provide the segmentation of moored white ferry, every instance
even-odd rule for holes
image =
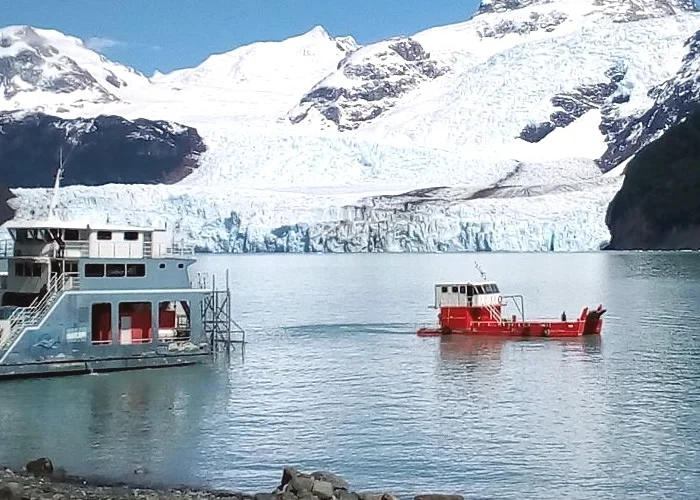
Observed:
[[[201,276],[191,278],[189,268],[196,261],[193,247],[174,244],[166,229],[66,222],[50,214],[45,220],[6,223],[12,242],[5,246],[7,267],[0,287],[0,378],[11,377],[79,373],[184,365],[207,361],[218,340],[231,344],[230,291],[218,289]],[[59,170],[55,190],[59,185]]]

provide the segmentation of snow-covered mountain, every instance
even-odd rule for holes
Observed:
[[[0,98],[0,110],[35,109],[45,109],[57,112],[69,107],[81,108],[86,104],[103,103],[117,101],[134,87],[139,87],[148,84],[148,79],[133,69],[110,61],[86,47],[82,41],[53,30],[38,29],[28,26],[12,26],[0,29]]]
[[[116,115],[129,119],[171,120],[197,129],[207,147],[193,173],[173,186],[66,187],[62,204],[66,216],[82,214],[139,223],[165,218],[202,247],[217,251],[592,250],[609,240],[605,219],[606,207],[621,185],[620,165],[661,130],[656,124],[671,95],[679,110],[695,95],[686,88],[695,81],[693,43],[685,44],[700,28],[700,17],[691,0],[483,0],[478,13],[466,21],[360,47],[351,37],[333,37],[321,28],[280,42],[262,42],[210,57],[199,66],[145,79],[133,71],[134,81],[107,100],[96,95],[74,107],[67,97],[58,105],[51,90],[27,90],[28,94],[47,94],[42,110],[66,117]],[[31,204],[45,203],[46,189],[14,189],[17,217],[28,217]],[[683,113],[667,112],[666,124],[682,119]],[[28,111],[38,100],[18,106]],[[0,79],[7,80],[0,58]],[[110,68],[119,66],[105,60],[103,68]]]

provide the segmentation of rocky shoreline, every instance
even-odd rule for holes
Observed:
[[[178,488],[144,488],[126,484],[102,484],[82,478],[68,475],[63,468],[54,468],[53,463],[46,457],[29,462],[23,470],[0,469],[0,500],[32,500],[37,499],[66,500],[70,499],[93,500],[140,498],[149,500],[162,499],[179,499],[183,500],[198,499],[275,500],[400,500],[394,495],[387,492],[376,492],[372,493],[352,491],[348,482],[331,472],[302,473],[293,468],[285,468],[279,485],[272,492],[255,494],[231,491]],[[412,500],[465,500],[461,495],[430,494],[418,494]]]

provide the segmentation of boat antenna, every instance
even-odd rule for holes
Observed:
[[[478,261],[475,260],[475,266],[477,270],[481,276],[482,280],[486,282],[487,278],[486,274],[482,269],[479,264]]]
[[[64,170],[64,163],[62,151],[62,146],[59,151],[59,167],[56,174],[52,197],[51,202],[49,208],[49,217],[56,217],[56,208],[58,201],[58,197],[60,185],[60,181]]]

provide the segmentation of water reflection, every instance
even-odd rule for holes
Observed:
[[[602,336],[598,335],[556,339],[509,338],[505,337],[474,336],[459,335],[439,337],[439,351],[441,360],[473,369],[479,366],[486,367],[500,365],[506,348],[525,350],[548,348],[556,347],[564,353],[580,354],[594,357],[601,354]]]

